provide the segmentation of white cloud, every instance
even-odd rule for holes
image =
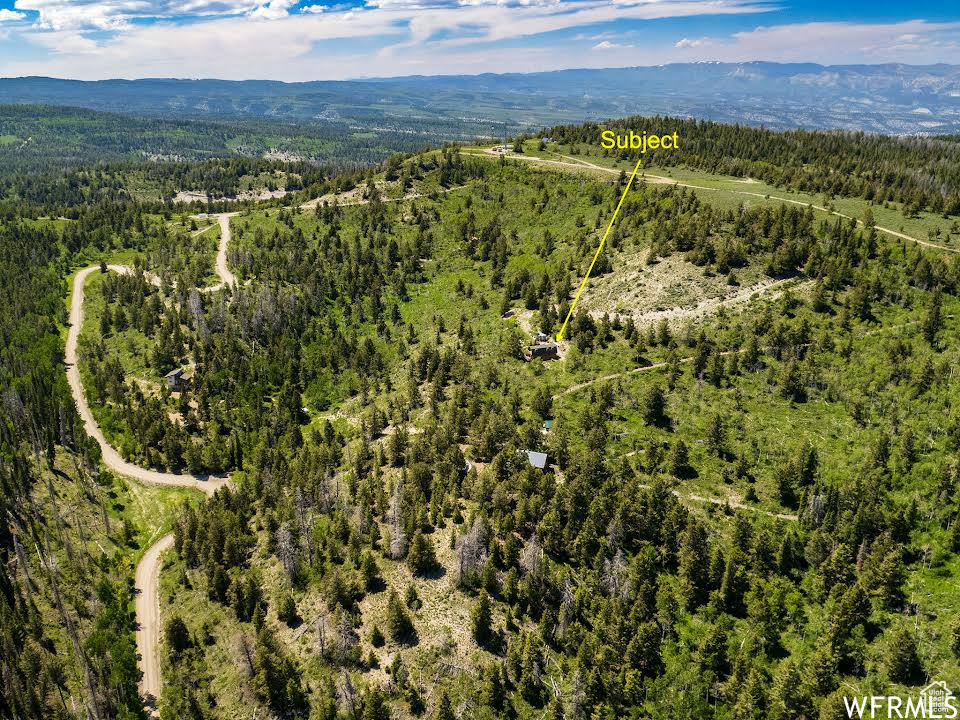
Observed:
[[[43,75],[89,79],[112,77],[218,77],[226,79],[270,78],[288,80],[334,79],[415,74],[446,74],[553,70],[572,67],[604,67],[704,60],[797,60],[827,63],[854,62],[960,62],[960,23],[934,24],[917,21],[883,24],[815,23],[761,27],[733,35],[618,46],[618,36],[606,31],[622,20],[764,12],[771,6],[747,0],[653,0],[641,3],[612,0],[536,0],[536,5],[480,0],[444,0],[448,5],[421,7],[437,0],[376,0],[380,6],[360,8],[312,5],[297,9],[291,0],[196,0],[174,7],[174,0],[17,0],[19,10],[35,9],[45,16],[42,26],[19,31],[20,38],[43,48],[40,59],[20,60],[7,54],[0,55],[0,76]],[[94,23],[56,14],[79,6],[102,27],[119,22],[124,30],[106,36],[89,32]],[[583,29],[577,40],[551,38],[550,32]],[[200,22],[172,21],[183,12],[211,16]],[[153,23],[130,22],[148,11],[161,19]],[[252,17],[274,18],[272,22],[251,22]]]
[[[7,22],[11,22],[19,20],[23,20],[26,16],[24,13],[12,11],[6,8],[0,8],[0,23]]]
[[[632,46],[615,43],[605,40],[598,43],[591,48],[597,50],[611,50],[627,48]]]
[[[960,22],[942,23],[930,23],[923,20],[911,20],[894,23],[865,23],[819,22],[764,27],[760,26],[750,31],[735,33],[730,41],[710,44],[710,53],[718,59],[733,61],[744,61],[757,59],[796,62],[815,61],[826,64],[898,62],[923,64],[927,63],[960,61]],[[817,54],[811,58],[811,48],[819,48]]]
[[[250,17],[257,19],[270,20],[276,20],[287,16],[291,7],[297,4],[298,0],[270,0],[270,1],[258,7],[249,13]]]
[[[127,28],[131,20],[225,15],[246,13],[255,10],[258,4],[255,0],[149,0],[45,0],[16,0],[15,9],[38,12],[37,28],[54,30],[88,29],[112,31]]]
[[[33,34],[29,37],[37,44],[48,49],[54,56],[96,56],[99,46],[95,41],[73,31],[53,31]]]

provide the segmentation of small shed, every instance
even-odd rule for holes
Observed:
[[[556,358],[558,355],[559,346],[555,343],[547,342],[545,343],[539,343],[528,347],[528,355],[530,359],[538,358],[549,359]]]
[[[542,452],[527,450],[527,456],[530,466],[539,469],[545,469],[547,462],[547,454]]]
[[[544,421],[543,425],[543,429],[545,432],[549,432],[552,428],[553,419],[548,419]]]

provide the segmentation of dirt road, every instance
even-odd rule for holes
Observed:
[[[91,273],[100,271],[95,265],[79,271],[73,281],[65,355],[65,362],[68,381],[78,412],[83,420],[86,432],[99,444],[104,464],[114,472],[142,483],[198,489],[210,495],[230,481],[227,477],[200,476],[188,474],[174,474],[143,468],[128,462],[108,443],[87,402],[79,373],[77,347],[83,319],[83,304],[85,296],[85,283]],[[136,599],[135,610],[137,621],[136,642],[142,674],[141,691],[146,698],[159,697],[161,686],[160,660],[158,655],[161,627],[157,589],[161,556],[173,543],[173,535],[168,533],[150,547],[138,564],[135,574]],[[216,216],[222,232],[215,266],[221,282],[204,290],[208,292],[236,284],[236,277],[228,270],[226,258],[230,235],[229,218],[237,213],[229,213]],[[109,270],[123,274],[131,272],[131,268],[121,265],[108,265]],[[148,280],[159,285],[159,277],[148,275]]]
[[[158,698],[162,687],[159,657],[157,655],[161,632],[158,586],[161,555],[173,545],[174,539],[173,534],[167,534],[149,548],[136,568],[135,585],[137,592],[135,599],[135,610],[138,626],[136,633],[136,644],[141,658],[140,667],[143,674],[141,681],[141,692],[146,697]]]
[[[215,266],[216,272],[220,279],[220,283],[210,289],[219,289],[225,286],[232,287],[236,285],[236,278],[233,273],[229,270],[227,263],[227,253],[230,240],[230,218],[238,213],[224,213],[216,216],[219,222],[221,232]]]
[[[68,380],[78,412],[83,420],[86,432],[100,445],[104,465],[117,473],[144,483],[195,488],[210,493],[227,482],[226,478],[173,474],[143,468],[128,462],[108,443],[101,429],[95,420],[86,399],[77,365],[77,346],[83,318],[84,285],[90,274],[99,271],[99,267],[89,267],[78,272],[74,279],[69,319],[70,324],[66,344],[65,360]],[[108,269],[123,273],[131,272],[128,267],[112,265]]]

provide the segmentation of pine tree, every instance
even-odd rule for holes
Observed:
[[[724,453],[725,430],[722,416],[718,412],[712,416],[710,425],[707,432],[706,443],[708,450],[714,455],[719,456]]]
[[[922,329],[923,337],[932,348],[936,349],[937,345],[937,336],[942,324],[941,311],[942,299],[940,290],[936,290],[932,295],[922,325]]]
[[[361,566],[361,573],[364,583],[364,589],[369,592],[375,589],[381,582],[381,578],[376,560],[371,551],[365,551]]]
[[[559,697],[554,697],[551,701],[546,713],[546,717],[550,720],[564,720],[565,716],[562,702]]]
[[[434,547],[432,539],[425,535],[421,531],[417,531],[414,536],[409,549],[407,557],[407,564],[411,571],[416,575],[424,575],[436,569],[437,563]]]
[[[731,553],[727,560],[719,592],[720,606],[723,611],[741,618],[745,610],[744,603],[744,596],[749,582],[743,567],[739,553]]]
[[[692,469],[689,463],[689,459],[688,448],[682,438],[678,438],[671,448],[670,452],[667,459],[667,466],[669,473],[678,478],[685,478],[692,474]]]
[[[419,687],[415,684],[410,684],[408,685],[406,693],[406,699],[410,708],[410,711],[413,716],[419,716],[424,712],[425,708],[424,699]]]
[[[709,592],[709,563],[706,531],[697,519],[692,519],[687,526],[683,539],[679,555],[679,574],[681,591],[685,605],[689,609],[694,609],[705,603]]]
[[[399,596],[395,590],[391,590],[388,600],[387,606],[386,625],[387,629],[391,636],[395,641],[400,641],[410,635],[414,629],[413,624]]]
[[[851,692],[843,687],[835,691],[825,698],[820,705],[819,720],[850,720],[850,715],[847,710],[849,699],[845,697]]]
[[[277,618],[289,626],[293,626],[299,619],[296,603],[291,593],[284,591],[281,595],[277,604]]]
[[[795,718],[810,717],[812,709],[810,700],[801,681],[801,677],[795,661],[791,658],[787,658],[779,666],[773,680],[772,692],[770,694],[770,704],[769,717],[778,720],[791,720]]]
[[[728,670],[727,649],[728,635],[720,620],[712,625],[701,641],[694,655],[696,663],[701,670],[712,672],[717,677],[724,675]]]
[[[923,680],[923,669],[918,654],[916,641],[912,632],[905,626],[901,626],[892,634],[884,663],[884,668],[888,676],[895,682],[911,685],[918,683]]]
[[[364,699],[363,706],[362,720],[390,720],[391,715],[390,710],[382,693],[379,689],[375,688],[368,692]]]
[[[667,424],[667,419],[665,414],[666,402],[665,396],[663,390],[657,385],[652,385],[646,392],[643,398],[642,405],[642,416],[645,423],[652,426],[661,427]]]
[[[485,589],[481,589],[478,599],[474,607],[471,617],[471,626],[473,637],[479,646],[484,647],[489,643],[492,638],[492,616],[490,599]]]
[[[760,350],[756,335],[751,333],[744,344],[742,349],[743,361],[743,365],[748,371],[753,372],[759,367],[759,358]]]
[[[626,658],[630,667],[638,671],[645,678],[655,678],[663,672],[664,666],[661,647],[662,643],[663,633],[657,622],[649,621],[640,624],[636,629],[627,647]]]
[[[527,635],[524,642],[522,654],[520,660],[520,671],[517,685],[519,693],[527,702],[536,707],[541,705],[543,698],[543,687],[541,675],[541,657],[535,636]]]
[[[503,670],[501,664],[493,664],[488,666],[484,672],[484,676],[480,700],[482,705],[490,708],[498,713],[502,711],[506,702],[506,697],[505,682],[503,676]]]
[[[100,319],[100,332],[101,336],[108,336],[110,333],[112,325],[112,317],[109,306],[104,306]]]
[[[485,563],[481,575],[481,586],[490,594],[495,594],[498,590],[498,578],[493,554],[489,554]]]
[[[765,717],[765,712],[767,700],[766,693],[767,681],[762,671],[755,667],[750,670],[745,682],[738,692],[736,702],[733,708],[733,716],[741,720],[759,720]]]
[[[411,583],[406,589],[404,595],[404,602],[407,607],[413,610],[416,610],[420,608],[422,604],[418,593],[414,584]]]
[[[434,720],[455,720],[455,717],[449,696],[446,690],[442,690],[433,716]]]
[[[802,382],[799,363],[795,359],[791,358],[782,369],[779,382],[779,389],[781,396],[794,402],[803,402],[805,398],[805,394]]]
[[[167,621],[165,633],[165,639],[171,658],[177,657],[193,644],[188,628],[180,616],[173,616]]]

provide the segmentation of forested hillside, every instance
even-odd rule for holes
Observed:
[[[179,120],[128,116],[67,107],[40,105],[0,105],[0,178],[21,174],[49,173],[106,162],[179,162],[219,158],[276,159],[308,161],[347,170],[363,167],[383,161],[390,154],[415,150],[447,140],[470,140],[485,133],[480,129],[459,130],[444,123],[426,124],[417,132],[396,128],[368,128],[336,121],[321,123],[267,123],[260,120],[230,121]]]
[[[651,134],[679,134],[682,153],[651,152],[644,164],[682,164],[714,173],[765,180],[773,185],[815,193],[861,198],[881,205],[889,200],[903,204],[907,216],[922,208],[953,216],[960,212],[960,144],[955,136],[898,138],[862,133],[793,131],[780,133],[758,128],[748,128],[701,121],[629,117],[602,126],[621,132],[641,126]],[[561,144],[581,143],[595,148],[600,146],[601,125],[587,124],[554,128],[550,135]],[[631,156],[627,149],[620,157]]]
[[[79,237],[66,225],[7,218],[0,227],[0,302],[6,311],[0,323],[0,487],[0,505],[4,518],[0,534],[3,562],[0,566],[0,626],[2,630],[0,716],[7,718],[142,717],[144,708],[137,689],[138,673],[133,640],[133,619],[130,612],[132,561],[163,521],[149,515],[162,507],[153,491],[132,488],[99,468],[99,451],[87,438],[78,419],[63,375],[62,344],[57,325],[65,320],[63,278],[75,253],[108,249],[97,243],[125,225],[119,213],[111,213],[109,224],[97,224],[103,233]]]
[[[231,216],[227,257],[237,285],[211,290],[219,225],[171,204],[139,202],[135,194],[38,196],[34,203],[5,203],[0,294],[15,311],[1,319],[3,509],[4,673],[3,717],[141,716],[132,634],[131,567],[148,542],[169,526],[175,537],[160,574],[163,689],[156,706],[162,718],[569,718],[844,718],[843,692],[913,694],[933,679],[959,683],[960,417],[956,409],[960,283],[956,241],[957,163],[935,146],[830,134],[785,134],[655,119],[649,128],[679,128],[690,149],[682,163],[657,154],[628,196],[555,360],[529,359],[536,331],[555,335],[625,186],[623,174],[580,162],[599,128],[555,128],[516,146],[526,158],[553,157],[554,166],[454,148],[395,157],[360,177],[283,167],[308,190]],[[63,380],[61,329],[69,274],[103,259],[87,284],[78,360],[87,398],[109,443],[131,463],[173,473],[232,473],[232,484],[204,502],[165,489],[137,502],[141,486],[101,471]],[[766,185],[854,202],[857,218],[769,196]],[[876,226],[874,212],[930,228],[923,245]],[[714,192],[673,184],[652,170],[716,175]],[[759,184],[765,191],[738,195],[720,172]],[[247,177],[261,168],[223,166],[224,176]],[[127,274],[109,272],[106,262],[131,265]],[[183,385],[168,380],[177,369],[189,371]],[[170,176],[199,171],[179,164]]]

